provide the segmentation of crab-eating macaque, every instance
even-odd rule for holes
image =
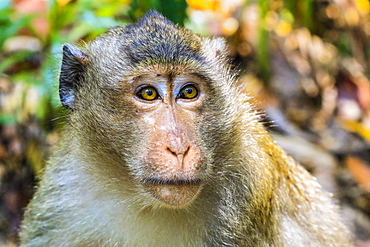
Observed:
[[[20,233],[21,246],[247,246],[351,246],[350,235],[342,223],[335,205],[311,175],[281,150],[264,129],[249,97],[239,91],[227,58],[227,49],[222,38],[204,38],[174,24],[155,11],[150,11],[137,24],[111,29],[82,48],[64,45],[60,79],[60,96],[63,106],[69,109],[68,119],[60,143],[48,162],[35,195],[26,210]]]

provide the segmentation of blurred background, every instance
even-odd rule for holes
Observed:
[[[73,43],[82,45],[113,26],[133,23],[149,9],[156,9],[172,21],[205,36],[215,35],[225,37],[230,47],[230,59],[239,71],[241,88],[251,93],[258,108],[263,114],[263,122],[281,146],[317,177],[322,186],[337,199],[342,208],[342,215],[346,223],[356,236],[356,245],[360,247],[370,247],[370,72],[369,67],[370,7],[369,0],[174,0],[0,0],[0,246],[17,246],[17,230],[25,207],[33,194],[37,175],[41,172],[51,148],[57,141],[67,112],[60,106],[58,95],[58,72],[61,61],[61,48],[63,43]]]

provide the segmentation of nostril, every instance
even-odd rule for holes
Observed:
[[[171,147],[167,147],[167,150],[177,159],[178,163],[177,163],[179,167],[184,168],[184,162],[185,156],[189,153],[190,147],[190,146],[183,147],[185,148],[181,150],[175,149],[171,149]],[[174,151],[175,150],[177,151]]]
[[[186,156],[188,153],[190,149],[190,146],[187,146],[185,150],[186,151],[174,151],[169,147],[167,147],[167,150],[172,154],[175,156],[181,155]]]
[[[175,156],[177,156],[177,153],[171,150],[170,147],[167,147],[167,150],[172,154]]]

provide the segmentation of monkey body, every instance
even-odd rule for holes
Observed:
[[[225,46],[223,40],[203,38],[176,26],[155,12],[150,12],[136,25],[114,28],[87,45],[83,51],[68,45],[64,46],[62,69],[60,79],[60,93],[62,104],[71,111],[62,139],[48,163],[35,196],[26,210],[20,233],[22,246],[351,246],[348,232],[340,220],[336,207],[311,175],[284,153],[265,131],[247,97],[238,91],[225,56]]]

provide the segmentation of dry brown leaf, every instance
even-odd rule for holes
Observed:
[[[348,156],[347,158],[346,156],[345,162],[347,169],[350,171],[354,178],[356,182],[358,182],[360,186],[364,188],[366,191],[370,192],[370,165],[366,163],[360,159],[352,156]]]

